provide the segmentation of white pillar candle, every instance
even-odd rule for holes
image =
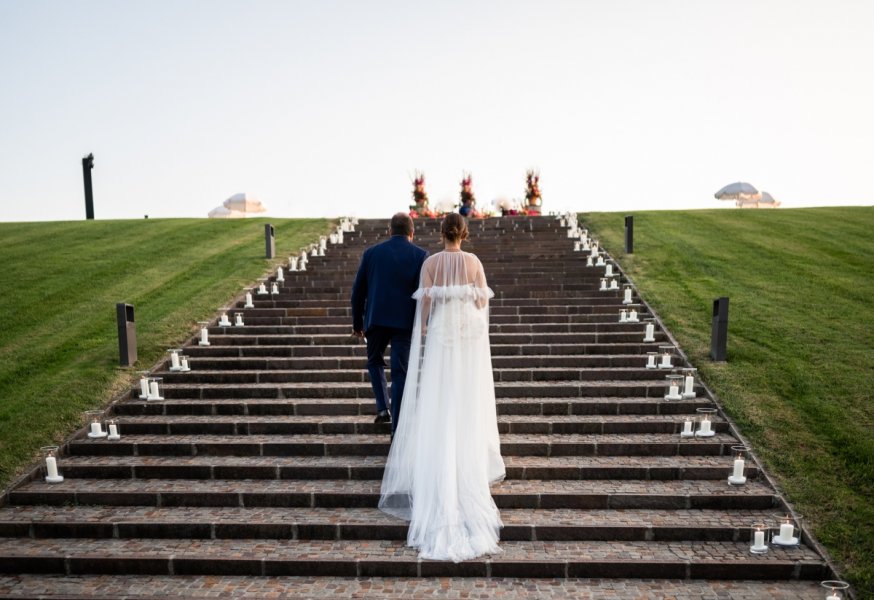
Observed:
[[[223,326],[229,326],[230,322],[227,313],[222,313],[222,314],[219,325]]]
[[[647,368],[654,368],[656,367],[655,360],[655,355],[650,354],[648,357],[647,364]]]
[[[765,532],[760,530],[756,530],[754,534],[754,547],[761,548],[765,546],[764,539],[765,541]]]
[[[237,313],[235,316],[235,326],[244,326],[242,313]]]
[[[181,368],[182,370],[186,371],[190,370],[188,359],[185,355],[180,358]]]
[[[109,437],[114,438],[120,437],[118,435],[118,429],[116,424],[112,423],[110,423],[109,428]]]
[[[600,290],[603,291],[607,290],[607,286],[606,279],[602,278],[601,281]]]
[[[566,225],[566,220],[563,218],[561,218],[560,221],[560,225],[563,229]]]
[[[606,265],[605,272],[605,276],[608,277],[612,277],[613,275],[613,265],[609,263],[607,264]]]
[[[574,243],[574,251],[576,252],[580,251],[580,247],[581,247],[579,240]]]
[[[302,261],[299,270],[300,272],[306,271],[306,263]]]
[[[832,594],[831,594],[826,597],[826,600],[842,600],[842,598],[836,592]]]
[[[701,420],[699,431],[700,434],[711,434],[711,421],[706,417]]]
[[[654,341],[654,323],[647,323],[645,330],[645,337],[644,341]]]
[[[158,383],[155,379],[149,382],[149,399],[157,399],[160,397],[159,392]]]
[[[265,283],[261,283],[259,286],[257,293],[260,295],[267,294],[267,289]]]
[[[310,253],[312,257],[317,257],[318,255],[318,249],[315,245],[312,249],[311,253]]]
[[[596,266],[605,266],[606,262],[605,264],[604,258],[602,255],[598,255],[597,261],[596,262]]]
[[[276,281],[279,282],[284,282],[284,273],[282,267],[278,267]]]
[[[143,399],[147,398],[149,394],[149,384],[147,379],[144,376],[140,378],[140,385],[141,389],[140,398]]]
[[[780,526],[780,532],[779,537],[781,542],[786,543],[791,543],[793,539],[794,527],[792,523],[782,523]]]
[[[629,313],[629,321],[636,322],[638,321],[638,314],[636,310],[637,309],[631,309]]]
[[[591,256],[590,255],[587,259],[586,264],[587,267],[591,267],[594,265],[593,260]]]
[[[672,366],[671,359],[671,355],[668,353],[664,353],[666,354],[662,354],[661,363],[660,362],[660,367],[665,368],[669,368]]]
[[[683,436],[690,436],[693,434],[692,425],[692,419],[687,418],[684,422],[682,433]]]
[[[171,364],[171,369],[180,369],[180,364],[178,352],[174,350],[170,352]]]
[[[278,294],[279,292],[279,288],[277,283],[275,282],[274,282],[271,287],[271,294]]]
[[[694,377],[688,374],[685,378],[684,395],[694,397],[695,393],[694,388]]]
[[[289,260],[289,270],[292,271],[296,271],[297,269],[297,258],[295,257],[290,257]]]
[[[623,302],[627,303],[631,303],[632,301],[632,289],[630,288],[626,288],[624,292],[624,297]]]
[[[91,433],[95,435],[99,435],[103,433],[102,428],[100,422],[96,421],[93,421],[90,426]]]
[[[676,399],[679,395],[679,388],[677,385],[673,384],[669,386],[669,391],[668,396],[672,399]]]
[[[590,254],[592,258],[596,258],[598,255],[598,250],[597,245],[592,244],[594,245],[591,246]]]
[[[615,290],[619,289],[618,283],[616,279],[612,279],[614,280],[611,280],[610,288],[611,290]]]
[[[621,309],[619,319],[620,322],[627,322],[627,313],[626,309]]]
[[[745,462],[743,458],[738,458],[734,460],[733,467],[733,471],[732,475],[734,479],[739,480],[744,477],[744,468]],[[781,530],[782,533],[782,527]]]
[[[48,478],[57,478],[59,474],[58,471],[56,459],[54,456],[47,456],[45,460]]]
[[[201,338],[199,344],[200,345],[204,345],[202,346],[210,345],[208,339],[208,328],[205,326],[201,328]]]

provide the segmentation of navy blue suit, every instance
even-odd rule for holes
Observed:
[[[394,235],[390,239],[369,248],[364,252],[353,286],[351,300],[354,332],[365,332],[367,343],[367,365],[376,400],[377,412],[387,410],[387,390],[384,355],[386,347],[391,343],[391,372],[392,376],[391,397],[392,431],[396,428],[400,412],[400,407],[405,383],[416,303],[412,296],[418,288],[422,265],[428,254],[425,250],[411,243],[405,235]]]

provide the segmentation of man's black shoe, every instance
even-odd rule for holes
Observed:
[[[387,423],[391,423],[391,416],[387,410],[383,410],[378,412],[374,420],[374,424]]]

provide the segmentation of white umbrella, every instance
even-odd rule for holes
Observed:
[[[257,213],[266,212],[266,208],[264,208],[260,200],[256,199],[249,194],[245,193],[236,193],[223,202],[223,206],[233,211],[238,211],[244,213]]]
[[[208,214],[208,218],[222,218],[226,219],[235,218],[243,218],[247,215],[242,212],[230,209],[224,206],[220,206],[211,210]]]
[[[715,193],[714,197],[719,200],[745,200],[752,199],[760,193],[753,185],[746,182],[736,182],[725,186]]]

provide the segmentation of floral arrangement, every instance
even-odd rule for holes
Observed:
[[[539,186],[539,174],[532,170],[528,170],[526,174],[526,185],[525,196],[527,205],[525,214],[540,214],[540,208],[542,204],[542,198]]]
[[[415,203],[409,207],[409,213],[412,218],[427,217],[438,217],[437,212],[431,209],[429,205],[429,200],[425,188],[425,177],[424,172],[416,171],[413,180],[413,189],[412,196]]]
[[[461,185],[460,200],[461,206],[468,206],[473,207],[476,202],[472,189],[472,177],[470,173],[465,173],[462,178]]]

